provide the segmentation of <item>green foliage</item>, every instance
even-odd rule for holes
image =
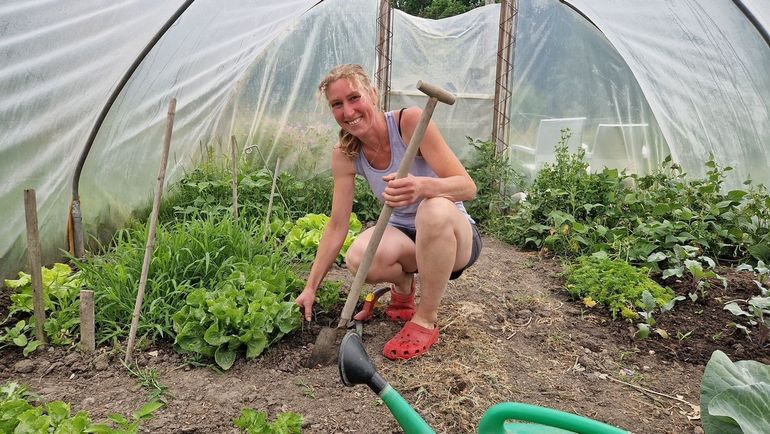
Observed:
[[[723,352],[717,350],[712,355],[705,369],[702,379],[700,400],[702,425],[706,434],[726,434],[765,433],[770,432],[770,421],[767,417],[766,409],[770,408],[770,384],[767,379],[770,378],[770,366],[754,361],[747,360],[733,363]]]
[[[342,282],[325,280],[318,289],[316,293],[316,299],[317,307],[323,312],[329,312],[341,302],[341,290]]]
[[[393,6],[411,15],[417,16],[425,18],[438,19],[458,15],[485,4],[483,0],[396,0]]]
[[[288,253],[301,260],[306,261],[312,261],[316,253],[325,228],[330,219],[327,215],[321,214],[307,214],[297,220],[292,228],[286,236],[285,241]],[[349,230],[340,252],[337,258],[338,263],[343,261],[345,254],[355,238],[357,234],[361,232],[362,226],[356,215],[352,213],[349,219]]]
[[[274,258],[262,257],[254,259],[254,263],[244,265],[209,291],[202,288],[195,289],[186,296],[186,304],[173,317],[173,325],[176,336],[175,344],[184,352],[191,353],[213,359],[220,368],[227,370],[233,365],[238,351],[245,347],[247,359],[257,357],[271,344],[300,326],[299,308],[290,296],[301,288],[293,276],[275,267]]]
[[[56,345],[71,345],[78,332],[79,320],[79,293],[82,283],[78,273],[74,273],[68,265],[61,263],[56,263],[50,268],[42,267],[41,272],[42,278],[43,302],[46,313],[46,319],[43,328],[51,344]],[[33,311],[33,292],[31,275],[19,271],[19,279],[4,280],[5,286],[15,291],[10,297],[12,302],[9,315],[31,315]],[[4,334],[0,336],[0,348],[11,343],[22,348],[26,357],[40,345],[39,341],[32,339],[34,327],[34,317],[29,322],[21,320],[12,328],[6,328]]]
[[[732,300],[723,307],[738,318],[742,318],[747,322],[748,326],[735,322],[735,327],[742,330],[748,334],[752,333],[748,327],[757,327],[760,331],[758,335],[758,343],[760,347],[764,346],[770,334],[770,288],[766,287],[770,279],[770,270],[763,261],[759,261],[755,268],[748,264],[737,267],[736,271],[751,271],[755,273],[756,279],[754,281],[758,288],[759,294],[751,297],[745,300]]]
[[[575,263],[567,266],[565,270],[566,279],[566,289],[573,298],[583,300],[586,305],[590,305],[595,302],[607,307],[614,319],[619,313],[623,318],[631,320],[638,319],[640,315],[637,309],[647,312],[651,312],[655,306],[661,308],[671,303],[675,296],[671,289],[662,287],[647,276],[648,270],[635,267],[622,260],[606,258],[601,255],[579,257]]]
[[[597,173],[588,173],[583,150],[571,155],[563,143],[568,134],[565,130],[560,144],[556,148],[556,161],[540,170],[529,191],[527,200],[499,221],[493,231],[504,240],[518,246],[541,249],[569,258],[600,251],[635,264],[645,265],[656,271],[673,270],[666,277],[680,276],[689,269],[692,274],[695,267],[688,267],[684,259],[695,260],[710,268],[709,259],[745,262],[763,260],[770,251],[770,201],[765,186],[753,186],[747,181],[748,190],[721,191],[728,167],[722,168],[713,159],[706,162],[707,173],[704,179],[689,179],[679,166],[666,159],[654,173],[644,176],[630,175],[607,169]]]
[[[241,433],[250,434],[301,434],[303,419],[300,414],[292,412],[284,412],[279,414],[273,423],[268,422],[268,415],[266,411],[258,411],[248,408],[243,408],[239,418],[233,420],[234,425],[239,428]]]
[[[183,220],[198,216],[218,216],[224,218],[232,213],[232,175],[229,168],[211,163],[207,163],[190,172],[183,179],[171,186],[161,209],[161,220],[166,221],[174,219]],[[277,217],[286,220],[295,219],[307,214],[331,212],[333,182],[332,177],[327,174],[319,174],[306,179],[285,172],[278,175],[271,213],[271,219]],[[247,221],[264,221],[270,201],[273,175],[268,169],[244,165],[239,169],[238,182],[238,201],[240,218]],[[377,220],[381,205],[363,178],[357,176],[353,211],[365,221]],[[149,213],[148,209],[139,215],[143,221]]]
[[[506,154],[497,155],[496,144],[491,141],[474,140],[468,138],[470,146],[474,147],[473,159],[467,164],[467,171],[477,186],[477,195],[475,199],[465,203],[466,209],[479,226],[491,231],[500,226],[500,221],[508,210],[513,207],[513,200],[508,192],[523,184],[523,177],[512,169]]]
[[[24,387],[14,382],[10,382],[0,386],[0,433],[62,433],[72,434],[91,433],[114,434],[133,434],[138,433],[141,422],[151,419],[154,412],[160,408],[162,404],[155,402],[148,403],[128,418],[119,414],[112,414],[108,416],[108,421],[103,423],[93,423],[87,412],[81,411],[72,416],[70,404],[62,401],[55,401],[47,403],[38,402],[38,398]]]
[[[12,327],[6,327],[4,333],[0,337],[0,349],[13,345],[17,347],[22,348],[24,357],[26,357],[37,349],[42,343],[36,339],[32,339],[29,337],[33,332],[32,326],[27,324],[25,320],[20,320]]]
[[[141,369],[138,365],[134,364],[133,366],[122,362],[124,366],[130,374],[138,379],[141,386],[149,390],[150,391],[149,398],[150,402],[161,402],[165,404],[168,404],[166,397],[168,394],[168,387],[160,383],[157,371],[150,368]]]
[[[287,270],[290,265],[280,257],[280,240],[273,236],[266,236],[262,225],[233,222],[230,217],[209,216],[188,221],[172,222],[160,226],[157,231],[154,252],[150,266],[143,307],[138,330],[138,336],[146,335],[153,339],[174,336],[172,315],[184,306],[187,295],[196,288],[214,286],[231,275],[245,263],[252,263],[264,256],[274,257],[270,265]],[[84,284],[95,291],[97,338],[101,342],[122,338],[127,335],[140,278],[147,236],[147,226],[136,225],[116,233],[112,248],[103,255],[93,256],[84,261],[75,261],[81,269],[81,278]]]

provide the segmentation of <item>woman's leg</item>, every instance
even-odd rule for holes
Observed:
[[[412,275],[417,268],[417,263],[415,255],[415,243],[401,231],[387,225],[366,277],[366,283],[377,283],[386,282],[396,284],[396,291],[403,294],[409,294],[411,290]],[[355,275],[360,265],[374,230],[373,227],[366,230],[359,235],[348,250],[346,257],[346,263],[350,272]]]
[[[417,239],[416,244],[416,259],[420,280],[420,301],[412,321],[426,328],[433,328],[436,322],[439,304],[444,293],[452,271],[463,268],[470,260],[472,245],[472,229],[467,217],[460,212],[452,201],[444,198],[423,199],[418,209],[416,220]]]

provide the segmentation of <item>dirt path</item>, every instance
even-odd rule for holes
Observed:
[[[484,411],[498,401],[516,401],[542,405],[591,417],[639,433],[701,433],[700,423],[690,403],[697,406],[703,365],[681,362],[641,348],[628,338],[625,325],[608,326],[604,313],[585,313],[578,304],[568,301],[560,287],[558,263],[487,238],[480,261],[449,287],[440,316],[441,342],[428,355],[408,362],[390,362],[380,355],[383,344],[399,329],[380,312],[364,329],[364,344],[381,374],[412,404],[439,433],[472,433]],[[391,433],[401,431],[385,406],[364,385],[351,388],[341,385],[336,365],[311,369],[303,366],[320,326],[316,325],[285,340],[256,360],[239,359],[231,370],[222,374],[207,368],[190,368],[182,357],[167,348],[144,349],[137,355],[142,368],[157,371],[159,382],[170,390],[169,404],[143,425],[142,432],[163,433],[237,433],[231,422],[244,407],[268,411],[271,419],[284,410],[298,412],[305,417],[304,433]],[[95,361],[82,359],[78,354],[58,349],[45,351],[29,360],[7,351],[0,354],[0,383],[11,379],[25,384],[47,400],[61,399],[72,403],[73,410],[89,410],[97,421],[112,412],[130,413],[147,401],[148,391],[120,365],[120,356],[103,351]],[[334,270],[330,277],[350,280],[344,270]],[[327,324],[336,324],[336,318],[326,318]]]

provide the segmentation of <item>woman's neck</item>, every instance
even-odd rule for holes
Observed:
[[[378,112],[376,121],[372,127],[361,137],[358,138],[363,142],[363,144],[371,149],[376,150],[389,146],[389,138],[387,124],[384,112]]]

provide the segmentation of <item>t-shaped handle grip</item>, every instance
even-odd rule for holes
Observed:
[[[423,81],[419,80],[417,84],[417,88],[428,96],[437,99],[437,100],[449,105],[453,105],[456,99],[455,95],[439,87]]]

